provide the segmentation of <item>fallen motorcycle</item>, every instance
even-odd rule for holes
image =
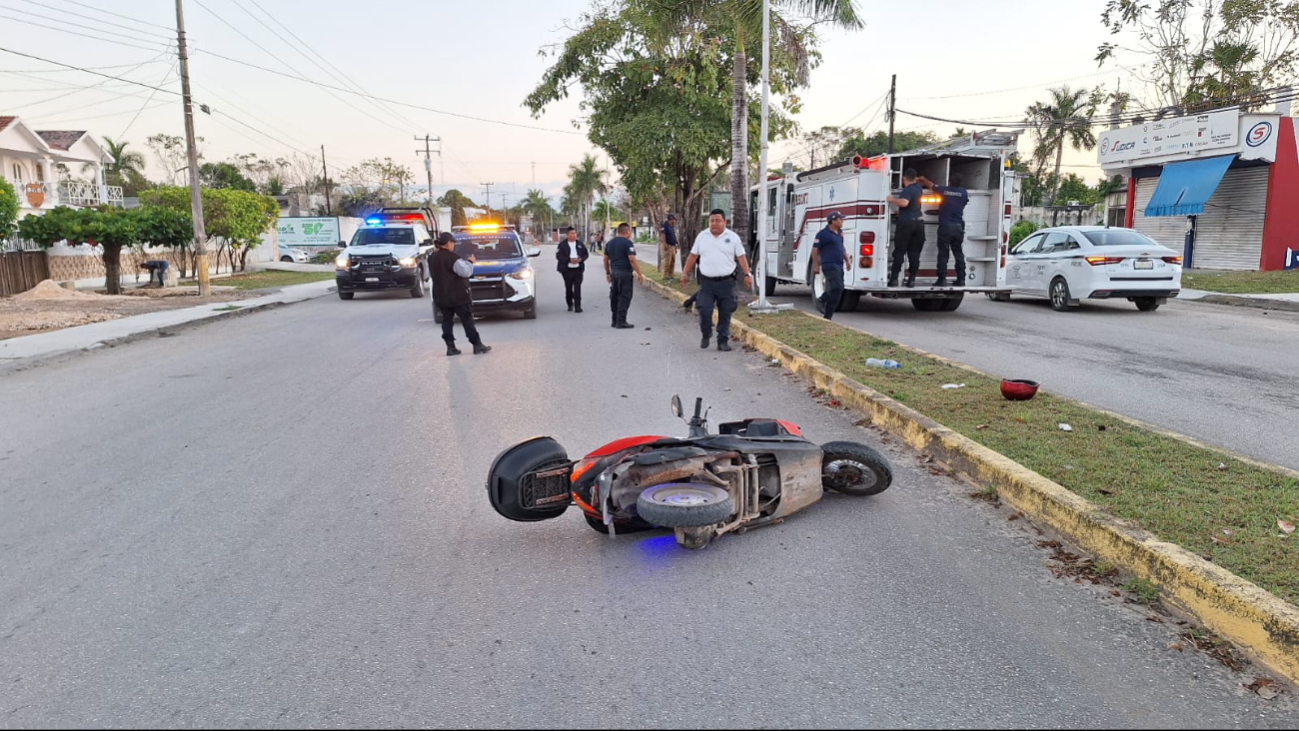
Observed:
[[[550,437],[536,437],[509,448],[496,457],[488,473],[487,490],[492,506],[501,516],[524,523],[557,518],[576,502],[591,528],[611,536],[661,527],[674,529],[678,545],[690,549],[704,548],[719,535],[773,525],[819,501],[826,490],[857,496],[877,495],[889,487],[893,477],[887,458],[867,445],[841,440],[818,445],[805,438],[797,425],[777,419],[757,418],[720,424],[717,434],[710,433],[702,399],[696,399],[687,439],[640,435],[617,440],[573,461],[562,446]],[[685,420],[680,397],[672,397],[673,414]]]

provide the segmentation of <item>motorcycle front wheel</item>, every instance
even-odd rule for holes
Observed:
[[[881,493],[890,486],[893,478],[890,463],[878,451],[866,445],[852,442],[836,441],[822,445],[823,455],[823,486],[827,489],[844,494],[856,496],[869,496]]]

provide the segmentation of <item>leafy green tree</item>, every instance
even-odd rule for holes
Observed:
[[[40,215],[28,214],[19,225],[20,235],[46,248],[66,240],[69,245],[87,244],[100,246],[106,278],[106,288],[109,294],[120,294],[120,258],[122,250],[140,242],[139,209],[128,210],[107,206],[96,209],[85,208],[77,209],[61,206]]]
[[[260,243],[260,236],[268,230],[278,218],[279,208],[275,199],[249,191],[229,189],[205,189],[201,193],[206,234],[221,243],[216,255],[217,262],[225,254],[233,272],[235,265],[235,253],[239,254],[239,268],[245,268],[247,252]],[[145,206],[159,206],[183,213],[190,211],[189,189],[180,187],[168,186],[147,191],[142,194],[141,201]]]
[[[888,152],[888,134],[884,131],[877,131],[868,136],[860,130],[855,131],[844,140],[838,152],[832,160],[826,160],[825,164],[848,159],[855,155],[866,157],[874,157]],[[907,151],[932,146],[940,142],[937,136],[929,132],[920,132],[908,131],[895,133],[894,146],[895,151]]]
[[[123,187],[123,194],[127,196],[137,196],[139,191],[151,187],[152,183],[144,175],[146,160],[141,152],[128,149],[130,143],[126,141],[117,141],[109,137],[104,137],[105,149],[113,157],[113,161],[105,165],[104,171],[106,185]]]
[[[532,219],[534,230],[542,230],[543,226],[548,228],[553,222],[556,213],[549,200],[540,189],[530,189],[520,205],[523,213]]]
[[[19,203],[16,192],[13,186],[7,179],[0,177],[0,240],[7,238],[13,232],[18,219]]]
[[[438,206],[451,209],[453,227],[467,225],[467,221],[464,209],[478,207],[468,196],[457,189],[451,189],[437,199]]]
[[[228,162],[220,162],[218,163],[205,163],[199,166],[200,180],[202,187],[212,189],[232,189],[253,192],[257,189],[256,183],[243,175],[238,166]]]
[[[581,209],[584,213],[584,228],[583,239],[588,238],[591,232],[592,210],[595,195],[604,195],[609,189],[604,177],[604,172],[599,169],[597,159],[588,153],[579,164],[571,165],[569,171],[569,183],[568,188],[570,195],[580,202]]]

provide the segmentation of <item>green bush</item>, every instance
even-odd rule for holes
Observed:
[[[19,208],[19,204],[16,192],[12,184],[0,176],[0,240],[7,238],[14,230],[17,223]]]
[[[1018,243],[1039,229],[1038,224],[1027,220],[1021,220],[1012,226],[1009,233],[1009,242],[1012,246]]]

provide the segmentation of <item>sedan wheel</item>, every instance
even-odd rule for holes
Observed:
[[[1050,289],[1050,299],[1053,309],[1059,312],[1069,311],[1071,298],[1067,282],[1062,278],[1057,278],[1052,283]]]

